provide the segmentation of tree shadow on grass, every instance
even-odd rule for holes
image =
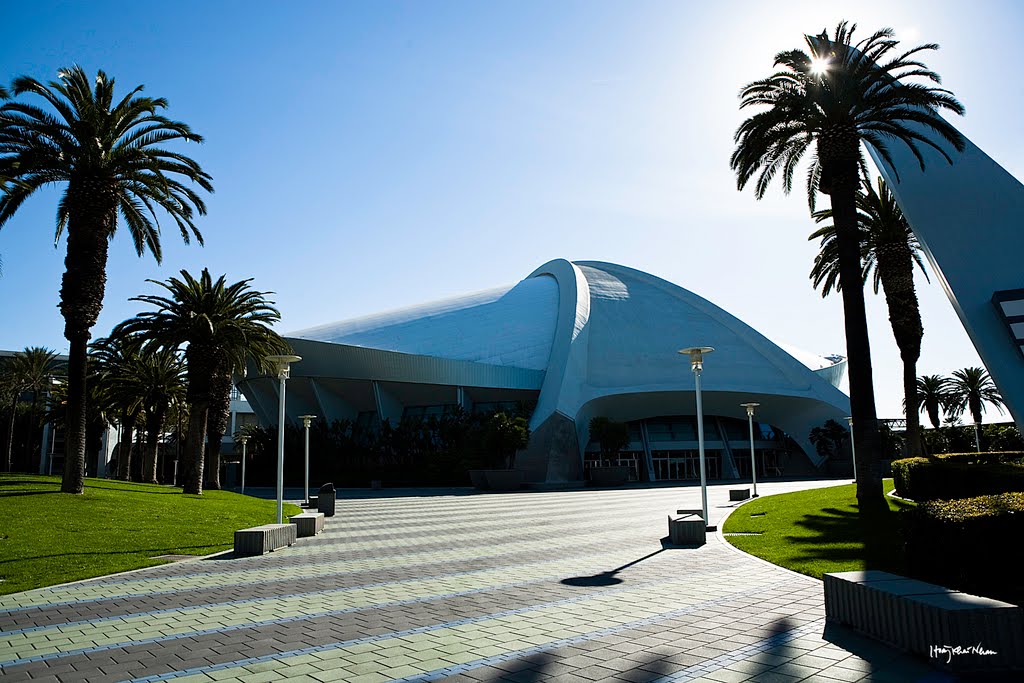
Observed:
[[[790,535],[785,537],[785,541],[797,550],[796,559],[807,561],[819,560],[829,562],[863,562],[864,567],[870,569],[882,569],[898,573],[902,572],[905,564],[900,533],[900,512],[889,508],[862,513],[856,510],[832,508],[823,508],[819,513],[806,515],[794,525],[813,533],[809,535]],[[913,506],[897,500],[900,510]]]

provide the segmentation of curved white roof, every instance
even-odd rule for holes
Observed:
[[[558,306],[558,285],[551,276],[525,279],[514,286],[504,286],[467,295],[302,330],[285,336],[295,338],[467,361],[537,370],[546,369],[554,337]]]

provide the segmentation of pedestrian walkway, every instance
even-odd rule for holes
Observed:
[[[700,549],[663,546],[668,516],[678,508],[700,508],[699,487],[676,487],[464,495],[369,492],[341,498],[324,534],[262,557],[236,558],[227,554],[63,586],[0,597],[0,677],[12,681],[326,682],[433,681],[629,681],[925,681],[953,680],[890,649],[844,631],[825,634],[821,584],[740,553],[712,534]],[[713,523],[731,511],[726,485],[708,489]],[[762,495],[843,482],[762,483]]]

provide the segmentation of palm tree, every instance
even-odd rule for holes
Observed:
[[[965,410],[969,411],[974,421],[975,438],[977,451],[980,452],[980,425],[985,402],[993,405],[1001,414],[1004,402],[995,384],[985,369],[981,367],[970,367],[954,371],[949,382],[949,397],[948,406],[951,417],[958,418]]]
[[[807,37],[810,54],[798,49],[777,54],[774,65],[783,67],[770,77],[748,84],[741,92],[741,108],[756,106],[768,107],[745,120],[735,132],[736,148],[730,160],[740,190],[756,178],[755,195],[762,199],[773,179],[780,175],[785,193],[792,189],[794,172],[807,151],[813,149],[807,180],[808,201],[813,212],[816,192],[828,193],[836,229],[839,277],[842,289],[855,442],[859,459],[857,495],[862,507],[879,508],[884,501],[881,481],[880,448],[862,282],[856,200],[862,141],[871,144],[886,161],[892,161],[887,144],[894,141],[907,145],[923,164],[919,145],[932,147],[951,160],[941,145],[920,130],[936,134],[960,150],[964,145],[961,135],[937,114],[938,108],[963,113],[963,108],[946,89],[903,80],[915,76],[938,84],[939,76],[913,57],[921,51],[936,49],[937,45],[925,45],[891,57],[897,45],[891,29],[882,29],[856,44],[852,42],[856,26],[841,21],[833,36]]]
[[[927,278],[918,241],[882,177],[877,178],[877,192],[866,175],[862,179],[862,188],[857,197],[863,283],[873,275],[874,294],[883,286],[892,330],[903,361],[904,405],[907,421],[906,432],[910,457],[921,456],[919,409],[917,394],[916,363],[920,356],[923,327],[913,279],[913,269],[915,262]],[[815,287],[822,289],[822,296],[827,296],[833,289],[840,290],[837,231],[834,224],[827,224],[813,233],[808,240],[821,239],[820,249],[810,275]],[[813,213],[814,221],[821,223],[832,218],[832,211],[827,209]]]
[[[57,208],[56,240],[67,230],[67,253],[60,294],[60,309],[65,320],[64,334],[70,344],[66,459],[61,491],[81,494],[84,486],[88,340],[103,304],[109,243],[117,228],[119,213],[127,226],[139,257],[148,251],[161,261],[157,207],[173,219],[186,243],[194,236],[202,245],[202,237],[193,222],[195,214],[207,212],[201,197],[179,177],[212,192],[210,178],[192,158],[159,146],[173,141],[202,142],[186,124],[167,119],[157,112],[167,107],[166,99],[141,96],[142,86],[136,87],[120,100],[114,100],[114,80],[100,70],[92,83],[83,69],[76,66],[58,71],[58,80],[45,84],[26,76],[14,79],[11,90],[15,99],[0,106],[0,176],[11,180],[0,195],[0,227],[6,224],[33,192],[47,185],[67,183]],[[27,102],[28,96],[44,99],[49,110]]]
[[[130,380],[134,375],[134,368],[144,341],[139,335],[114,334],[97,340],[91,346],[91,356],[98,385],[94,394],[101,395],[105,404],[109,405],[112,413],[118,416],[116,420],[120,427],[120,436],[118,444],[116,478],[126,481],[131,478],[131,462],[135,433],[143,408],[141,396]]]
[[[212,388],[218,384],[216,378],[230,377],[232,372],[242,372],[250,359],[263,368],[266,355],[288,352],[289,348],[283,339],[267,326],[279,320],[280,314],[266,298],[269,293],[252,290],[247,279],[228,285],[223,275],[215,281],[205,268],[198,280],[183,269],[180,279],[171,277],[167,282],[149,281],[166,289],[169,296],[146,295],[132,298],[157,308],[125,321],[115,328],[119,333],[138,333],[166,348],[176,349],[187,344],[185,351],[188,381],[187,400],[190,408],[183,478],[184,493],[201,494],[203,485],[204,455],[208,415],[213,398]]]
[[[927,375],[917,378],[916,384],[918,405],[925,409],[933,428],[938,429],[941,423],[941,412],[945,412],[949,399],[949,379],[938,375]],[[909,409],[907,412],[909,417]]]
[[[219,479],[222,441],[230,419],[230,412],[231,392],[233,388],[232,372],[219,371],[211,378],[210,393],[210,401],[207,426],[207,436],[205,473],[206,487],[216,490],[221,488]]]
[[[32,391],[32,400],[29,416],[30,429],[25,442],[25,460],[29,462],[35,449],[35,437],[38,419],[38,409],[40,394],[50,390],[52,377],[62,373],[62,363],[58,361],[56,351],[43,347],[26,347],[22,352],[18,352],[7,361],[5,370],[14,390],[14,394],[6,455],[6,470],[11,472],[12,462],[14,415],[18,399],[25,392]]]
[[[142,481],[149,483],[157,483],[157,464],[159,441],[171,404],[184,398],[185,390],[185,369],[177,349],[159,348],[145,346],[133,365],[133,373],[124,379],[128,384],[127,389],[133,389],[140,397],[140,401],[145,415],[146,445],[143,455]]]

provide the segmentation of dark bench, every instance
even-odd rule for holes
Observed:
[[[691,510],[681,509],[676,511],[678,518],[668,517],[669,539],[672,544],[679,545],[704,545],[706,541],[707,524],[703,517],[703,510]]]
[[[750,498],[750,488],[745,488],[741,489],[729,489],[729,501],[738,501],[745,500]]]
[[[827,622],[847,626],[891,645],[926,658],[932,663],[948,670],[959,672],[1003,671],[1024,668],[1024,610],[1012,604],[959,592],[940,586],[877,570],[827,573],[823,578]]]

